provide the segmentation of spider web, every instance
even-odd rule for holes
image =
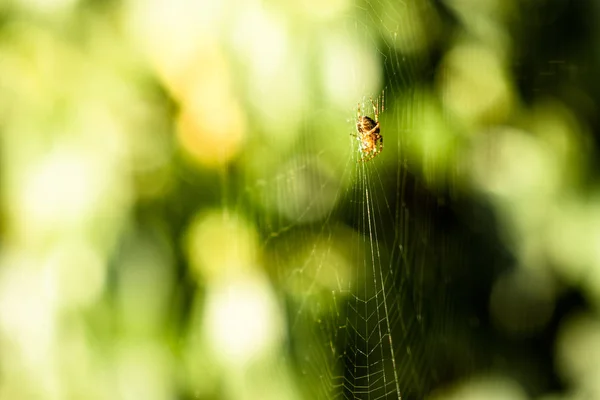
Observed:
[[[456,300],[451,297],[452,271],[460,262],[464,238],[435,225],[449,213],[442,204],[444,195],[429,190],[420,171],[423,165],[414,150],[415,120],[419,120],[424,102],[419,85],[430,80],[428,62],[401,42],[417,41],[422,27],[409,16],[417,14],[420,6],[410,2],[395,3],[371,0],[358,3],[349,11],[344,34],[366,42],[383,66],[380,86],[364,83],[374,80],[351,67],[354,87],[363,94],[361,98],[347,98],[346,124],[339,118],[331,126],[324,111],[332,107],[326,100],[313,99],[292,154],[281,155],[276,170],[262,165],[260,183],[249,186],[250,195],[264,210],[256,215],[265,237],[263,247],[288,308],[291,352],[302,381],[301,387],[307,398],[401,399],[422,398],[440,383],[453,377],[452,358],[448,344],[464,325],[455,311]],[[348,135],[354,131],[356,111],[351,106],[360,100],[365,114],[373,117],[369,97],[376,98],[385,85],[385,111],[379,117],[385,144],[383,152],[367,163],[358,163],[358,142]]]

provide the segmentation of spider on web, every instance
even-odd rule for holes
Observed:
[[[355,136],[359,142],[359,149],[361,156],[356,162],[365,162],[369,161],[379,154],[383,149],[383,137],[380,132],[379,114],[384,111],[384,93],[382,93],[381,100],[381,110],[379,107],[379,97],[375,103],[371,97],[370,100],[374,114],[374,120],[361,111],[361,105],[359,102],[358,104],[356,128],[358,133],[351,133],[351,136]]]

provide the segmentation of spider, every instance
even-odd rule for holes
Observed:
[[[357,119],[356,127],[357,129],[357,133],[352,133],[351,136],[355,136],[360,143],[359,145],[359,149],[362,155],[356,162],[366,162],[371,160],[383,150],[383,138],[380,132],[380,124],[378,120],[379,114],[384,111],[384,99],[382,93],[382,99],[381,112],[379,108],[379,98],[376,104],[371,97],[370,99],[374,114],[374,120],[365,115],[361,115],[361,106],[358,102]]]

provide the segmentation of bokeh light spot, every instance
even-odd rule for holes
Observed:
[[[274,350],[276,346],[280,345],[283,338],[283,330],[281,314],[272,290],[264,278],[259,275],[241,275],[230,280],[222,282],[209,291],[206,303],[206,318],[205,322],[208,338],[213,349],[218,349],[215,356],[228,365],[234,365],[243,366],[251,360]]]
[[[193,220],[188,229],[185,246],[193,271],[199,276],[209,281],[228,276],[235,276],[255,268],[258,257],[258,237],[254,227],[240,215],[228,213],[222,210],[214,210],[201,213]]]

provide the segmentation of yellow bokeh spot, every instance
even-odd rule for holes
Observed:
[[[185,151],[196,161],[207,166],[218,166],[226,163],[239,153],[244,135],[245,123],[239,105],[230,98],[220,103],[207,103],[195,109],[185,109],[179,117],[177,129],[179,142]]]
[[[238,154],[246,133],[246,122],[244,114],[239,103],[231,91],[228,65],[217,48],[209,47],[200,53],[187,72],[180,76],[171,89],[181,102],[182,110],[177,121],[177,131],[179,143],[187,154],[202,165],[215,167],[227,163]]]
[[[240,216],[228,214],[222,211],[210,211],[196,217],[189,227],[185,244],[192,270],[199,276],[209,281],[229,276],[236,276],[254,268],[257,261],[258,245],[258,237],[254,228]]]
[[[212,41],[213,33],[217,31],[226,11],[225,6],[227,2],[215,1],[155,0],[150,2],[143,0],[131,0],[126,2],[123,9],[124,27],[142,53],[146,55],[160,77],[170,89],[202,50],[206,43]]]

